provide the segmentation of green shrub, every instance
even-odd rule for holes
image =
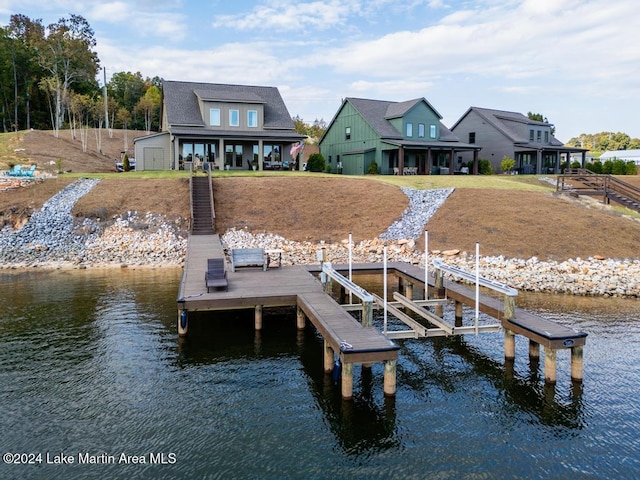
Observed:
[[[581,162],[577,161],[573,161],[571,164],[570,168],[574,169],[578,169],[582,167]]]
[[[489,175],[493,174],[493,170],[492,168],[491,161],[488,159],[479,159],[478,162],[478,168],[479,174],[485,175]]]
[[[596,162],[589,163],[586,165],[586,169],[596,174],[601,174],[603,169],[603,168],[602,164],[598,161],[594,161]]]
[[[638,173],[638,169],[637,164],[633,161],[628,161],[626,164],[626,174],[629,175],[637,175]]]
[[[312,172],[323,172],[325,169],[325,160],[322,154],[318,153],[314,153],[309,156],[307,165],[307,169]]]
[[[606,160],[603,164],[602,173],[605,174],[611,174],[613,170],[613,162],[610,160]]]
[[[126,152],[123,157],[123,171],[126,172],[130,171],[131,169],[131,168],[128,155]]]
[[[614,175],[625,175],[626,173],[626,164],[624,160],[618,159],[613,159],[612,165],[612,169],[611,173]]]
[[[367,174],[378,174],[379,172],[377,163],[374,161],[372,161],[369,165],[367,172]]]
[[[512,171],[515,166],[515,160],[507,155],[504,155],[501,164],[501,170],[508,173]]]

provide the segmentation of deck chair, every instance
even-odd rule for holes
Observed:
[[[12,176],[21,176],[22,170],[22,166],[20,165],[14,165],[12,169],[10,169],[7,173],[7,175]]]
[[[205,273],[205,283],[207,288],[207,292],[210,292],[212,288],[219,289],[223,287],[225,291],[228,290],[228,283],[224,266],[224,259],[222,258],[207,259],[207,270]]]
[[[28,169],[23,169],[20,174],[22,176],[28,177],[32,177],[35,176],[36,165],[34,164]]]

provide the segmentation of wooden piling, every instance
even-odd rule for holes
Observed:
[[[388,360],[384,362],[384,388],[383,386],[385,396],[394,396],[396,393],[396,378],[397,360]]]
[[[334,352],[329,344],[325,338],[324,343],[324,373],[328,373],[332,372],[334,365]]]
[[[457,300],[456,300],[454,306],[455,304],[455,327],[461,327],[463,324],[463,303]]]
[[[540,355],[540,344],[531,339],[529,341],[529,355],[530,359],[539,359]]]
[[[439,269],[436,271],[435,282],[435,293],[434,298],[443,298],[444,288],[444,284],[443,271]],[[443,314],[443,305],[437,304],[434,308],[434,314],[442,318]]]
[[[583,381],[583,349],[582,345],[577,347],[571,347],[571,376],[572,380],[577,381]]]
[[[343,363],[342,368],[342,374],[341,391],[343,399],[348,400],[352,399],[353,393],[353,363]]]
[[[261,305],[256,305],[255,308],[255,330],[261,330],[262,328],[262,320],[263,306]]]
[[[306,321],[306,317],[302,309],[298,306],[297,309],[297,329],[300,330],[304,330],[305,328]]]
[[[405,282],[405,297],[406,297],[411,300],[413,299],[413,283],[406,281]]]
[[[545,348],[545,365],[544,369],[545,373],[545,383],[554,384],[556,383],[556,377],[557,373],[556,368],[556,349],[550,348]]]
[[[505,359],[515,359],[515,333],[509,329],[505,328],[504,333],[504,349]]]

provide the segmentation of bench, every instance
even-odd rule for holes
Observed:
[[[224,266],[224,259],[222,258],[207,259],[207,270],[205,273],[205,283],[207,288],[207,292],[210,292],[212,288],[216,289],[221,288],[228,290],[228,283]]]
[[[232,249],[231,254],[232,271],[235,272],[236,268],[241,267],[258,267],[266,271],[267,265],[263,248],[247,248],[245,249]]]

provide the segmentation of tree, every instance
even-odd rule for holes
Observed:
[[[65,111],[72,85],[82,80],[95,81],[99,66],[96,53],[92,49],[96,44],[93,31],[86,20],[80,16],[71,14],[69,19],[62,18],[56,23],[48,26],[49,35],[45,38],[36,42],[35,47],[37,52],[39,65],[48,73],[48,80],[44,90],[51,95],[53,126],[56,137],[63,123]]]
[[[515,160],[507,155],[505,155],[502,160],[501,163],[501,169],[505,172],[510,173],[513,169],[515,166]]]
[[[144,124],[146,132],[150,133],[154,120],[158,119],[159,124],[159,115],[161,99],[161,90],[156,86],[152,84],[147,90],[143,97],[138,102],[136,106],[136,111],[141,112],[144,118]]]

